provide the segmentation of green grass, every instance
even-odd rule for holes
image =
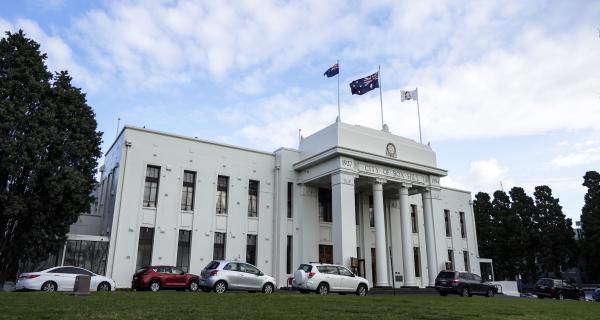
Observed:
[[[0,319],[188,319],[210,318],[231,319],[275,319],[288,318],[311,319],[317,318],[324,319],[352,318],[367,319],[580,319],[600,319],[600,303],[592,302],[525,299],[498,297],[494,298],[476,297],[466,298],[455,296],[442,297],[436,296],[375,296],[359,297],[351,295],[333,295],[327,296],[291,294],[277,294],[271,295],[240,293],[230,293],[222,295],[213,294],[165,291],[157,293],[140,292],[93,293],[88,296],[77,297],[59,293],[50,294],[38,292],[20,293],[0,293]]]

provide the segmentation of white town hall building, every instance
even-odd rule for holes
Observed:
[[[436,155],[429,146],[380,130],[338,122],[300,140],[298,150],[282,148],[270,153],[135,127],[125,126],[106,154],[96,195],[97,199],[90,213],[82,214],[69,233],[69,240],[59,255],[57,263],[86,267],[113,278],[119,287],[129,287],[135,270],[144,265],[176,265],[195,275],[213,259],[237,259],[250,262],[277,279],[279,287],[285,287],[288,278],[301,263],[320,261],[346,265],[378,286],[426,287],[432,285],[438,272],[446,268],[480,273],[475,225],[470,192],[440,187],[440,177],[447,176],[447,171],[437,167]]]

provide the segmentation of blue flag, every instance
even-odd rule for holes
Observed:
[[[331,77],[332,77],[338,74],[339,72],[339,67],[338,62],[331,67],[324,73],[324,76]]]
[[[350,82],[351,93],[361,95],[370,91],[376,88],[379,88],[378,72],[377,72],[369,76]]]

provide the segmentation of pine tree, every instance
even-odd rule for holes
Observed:
[[[20,31],[14,34],[9,32],[0,41],[0,289],[5,280],[15,278],[19,263],[34,263],[45,260],[50,254],[56,253],[64,243],[70,224],[76,221],[79,213],[87,211],[92,200],[90,195],[95,183],[94,175],[100,153],[99,147],[101,135],[96,129],[95,115],[87,104],[84,93],[71,85],[71,80],[66,71],[57,74],[55,79],[45,66],[46,55],[39,52],[39,45]]]
[[[583,257],[585,261],[585,273],[588,281],[600,281],[600,174],[595,171],[589,171],[583,176],[584,180],[583,185],[588,189],[584,198],[585,203],[582,209],[582,213],[581,217],[583,238],[581,248],[582,246]]]
[[[511,203],[508,195],[503,191],[496,191],[492,202],[495,229],[496,238],[494,262],[495,268],[496,278],[501,279],[513,280],[518,272],[519,258],[515,250],[520,247],[519,235],[521,234],[520,227],[518,220],[511,210]]]
[[[475,217],[477,235],[479,254],[481,257],[490,258],[494,258],[494,246],[496,242],[494,230],[493,209],[489,194],[484,192],[480,192],[475,195],[475,199],[473,203],[473,209]]]
[[[514,251],[515,258],[518,262],[517,268],[519,273],[523,275],[523,282],[533,283],[537,280],[536,252],[538,245],[539,233],[537,229],[538,219],[537,212],[532,198],[526,194],[523,188],[519,187],[513,187],[509,192],[511,199],[511,211],[518,221],[520,226],[515,232],[513,242],[518,245],[519,249]]]

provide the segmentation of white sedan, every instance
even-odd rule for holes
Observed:
[[[116,284],[114,280],[94,273],[83,268],[67,266],[60,266],[51,268],[38,272],[24,273],[20,275],[16,284],[16,290],[37,290],[53,292],[54,291],[73,291],[77,275],[87,275],[91,277],[90,282],[90,291],[112,291],[116,290]]]

